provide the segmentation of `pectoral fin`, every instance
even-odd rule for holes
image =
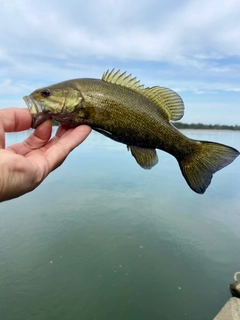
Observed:
[[[128,150],[130,149],[133,156],[141,167],[145,169],[150,169],[158,163],[158,157],[155,149],[151,149],[141,148],[133,146],[128,146]]]

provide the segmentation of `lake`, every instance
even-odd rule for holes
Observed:
[[[234,273],[240,270],[240,159],[235,160],[231,165],[215,174],[211,184],[204,195],[195,194],[187,185],[174,158],[166,153],[158,151],[159,163],[151,170],[144,170],[138,166],[125,145],[119,144],[94,132],[83,144],[73,151],[61,167],[51,174],[36,190],[17,199],[0,203],[0,320],[54,319],[59,320],[77,319],[86,320],[184,320],[208,320],[213,318],[231,296],[228,286],[233,280]],[[240,132],[196,131],[188,130],[183,133],[192,138],[219,142],[240,149]],[[7,135],[8,144],[26,139],[28,132]]]

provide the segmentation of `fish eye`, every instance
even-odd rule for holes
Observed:
[[[50,95],[50,90],[49,89],[45,89],[41,91],[42,96],[45,97],[49,97]]]

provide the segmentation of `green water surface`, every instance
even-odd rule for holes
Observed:
[[[195,194],[185,183],[175,159],[166,153],[158,151],[159,163],[150,171],[140,168],[125,146],[112,141],[96,133],[92,133],[88,139],[70,155],[63,165],[49,176],[36,190],[17,199],[0,204],[0,320],[18,320],[47,319],[66,320],[70,319],[93,320],[171,320],[176,319],[203,320],[212,319],[231,296],[228,286],[233,280],[233,274],[240,269],[240,159],[215,175],[211,185],[204,195]],[[240,149],[240,132],[214,132],[188,131],[184,133],[193,138],[224,143]],[[29,133],[8,134],[8,144],[23,140]]]

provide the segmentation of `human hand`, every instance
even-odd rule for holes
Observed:
[[[0,109],[0,201],[8,200],[22,195],[35,189],[47,176],[51,172],[61,165],[70,152],[81,143],[82,143],[91,132],[91,128],[85,125],[82,125],[75,128],[70,128],[63,125],[60,125],[54,137],[50,139],[52,131],[52,121],[48,120],[43,123],[26,139],[21,143],[17,143],[5,148],[5,132],[16,132],[30,129],[32,120],[31,116],[28,109],[12,108],[7,109]]]

